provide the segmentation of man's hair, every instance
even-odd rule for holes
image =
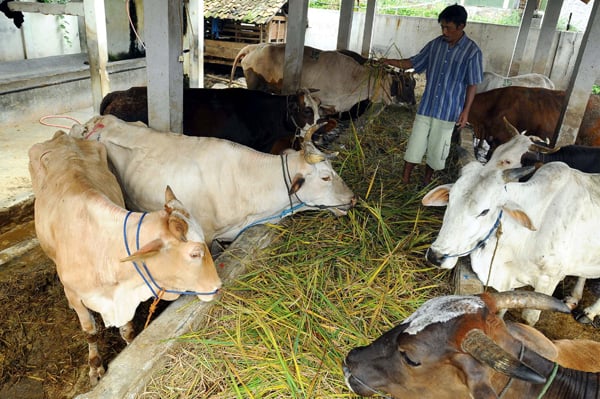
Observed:
[[[467,19],[467,11],[463,6],[456,4],[447,7],[439,14],[438,19],[438,23],[443,22],[441,21],[451,22],[458,26],[462,24],[466,25]]]

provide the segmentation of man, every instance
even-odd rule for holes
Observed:
[[[404,158],[405,162],[402,179],[403,183],[408,184],[414,166],[420,163],[426,154],[426,169],[423,184],[429,184],[435,171],[444,169],[450,147],[452,132],[455,126],[464,127],[468,120],[469,111],[476,92],[476,85],[482,81],[483,73],[481,49],[464,32],[468,14],[464,7],[456,4],[447,7],[439,14],[438,21],[442,30],[442,35],[432,40],[415,56],[405,59],[382,59],[385,63],[403,69],[413,68],[417,74],[426,71],[426,87],[416,115]]]

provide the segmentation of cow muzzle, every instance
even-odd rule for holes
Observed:
[[[451,269],[457,264],[458,257],[451,257],[440,253],[430,247],[426,252],[425,257],[428,262],[437,267],[444,269]]]

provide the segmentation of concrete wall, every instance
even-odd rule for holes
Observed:
[[[83,18],[79,18],[75,16],[60,16],[29,13],[24,13],[24,22],[21,29],[16,28],[13,22],[0,13],[0,62],[37,58],[85,52],[85,34]],[[105,0],[106,27],[109,56],[116,55],[129,52],[130,43],[129,20],[125,0]],[[139,26],[143,23],[142,0],[135,0],[136,8],[141,11],[136,12]],[[142,28],[138,34],[143,37]],[[135,14],[135,9],[129,12]]]
[[[409,57],[415,54],[429,41],[441,33],[436,19],[428,18],[376,15],[373,29],[372,46],[372,55],[376,57],[385,56],[389,58]],[[512,55],[514,45],[518,32],[518,27],[470,22],[465,29],[469,36],[478,43],[483,53],[484,70],[503,74],[507,73]],[[556,33],[553,47],[551,53],[554,65],[546,72],[559,89],[565,89],[572,71],[583,33],[561,31]],[[339,22],[339,13],[335,11],[309,8],[308,13],[308,27],[305,40],[306,45],[328,50],[335,49]],[[361,52],[364,21],[364,13],[354,13],[350,44],[350,50]],[[521,73],[530,72],[538,36],[540,30],[532,27],[524,53],[524,59],[521,64]]]

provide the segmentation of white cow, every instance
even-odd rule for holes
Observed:
[[[55,264],[69,304],[77,314],[82,328],[88,335],[90,379],[93,386],[104,373],[101,356],[98,351],[95,322],[90,310],[100,313],[106,326],[119,327],[121,335],[128,344],[135,336],[131,321],[139,304],[164,290],[163,300],[174,300],[186,291],[206,301],[213,299],[221,284],[201,229],[186,209],[167,186],[164,205],[154,208],[160,210],[145,214],[128,212],[124,207],[124,201],[117,180],[108,168],[106,149],[99,143],[75,139],[58,130],[52,140],[33,145],[29,151],[29,167],[35,199],[35,228],[42,249]]]
[[[503,76],[493,72],[483,72],[483,81],[477,85],[476,93],[479,93],[503,87],[513,86],[534,87],[539,87],[554,90],[556,85],[546,76],[538,73],[531,73],[508,77]]]
[[[104,143],[119,180],[124,189],[126,202],[132,209],[142,210],[153,209],[162,204],[162,198],[155,192],[159,188],[169,184],[191,211],[204,231],[207,242],[217,239],[231,242],[242,231],[251,225],[269,222],[274,223],[295,212],[319,209],[327,209],[337,216],[345,214],[357,202],[353,193],[334,170],[324,154],[312,144],[309,132],[302,151],[293,151],[281,156],[262,153],[226,140],[206,137],[193,137],[172,133],[157,132],[140,123],[125,123],[110,114],[93,118],[84,125],[74,125],[70,134]]]
[[[581,299],[584,279],[600,277],[600,236],[597,232],[597,221],[600,217],[600,175],[583,173],[570,168],[562,162],[550,163],[543,166],[526,182],[516,180],[524,173],[531,172],[533,168],[506,169],[496,162],[490,162],[484,166],[477,162],[471,162],[463,167],[460,178],[454,183],[438,186],[427,193],[421,202],[427,206],[447,206],[442,225],[438,236],[427,251],[426,258],[432,263],[447,270],[453,268],[459,257],[470,255],[472,269],[483,283],[501,291],[529,285],[539,292],[551,295],[558,284],[565,276],[570,275],[581,277],[579,282],[570,299],[574,304]],[[523,312],[524,319],[531,325],[536,324],[540,312],[528,310]],[[590,321],[600,312],[600,301],[583,311]]]

